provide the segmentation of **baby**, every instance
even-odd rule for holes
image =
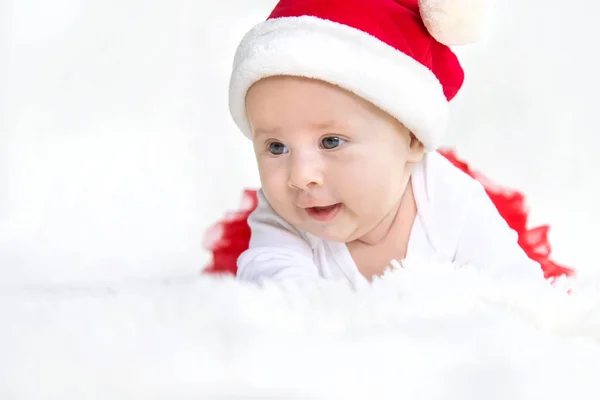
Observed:
[[[246,34],[237,50],[230,85],[230,108],[234,121],[253,144],[261,181],[257,206],[246,220],[251,232],[249,244],[237,261],[237,278],[245,281],[284,280],[306,281],[343,280],[357,287],[384,273],[392,261],[444,259],[459,265],[471,265],[520,279],[545,279],[539,264],[528,257],[517,242],[518,234],[508,226],[478,181],[465,174],[436,151],[447,127],[449,101],[457,94],[464,80],[463,70],[449,45],[466,43],[475,39],[479,28],[483,0],[280,0],[267,20]]]

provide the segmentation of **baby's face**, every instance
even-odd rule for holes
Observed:
[[[247,116],[253,131],[253,141],[263,192],[274,210],[284,219],[297,228],[329,241],[348,242],[364,237],[381,222],[398,204],[407,185],[411,164],[419,161],[423,153],[422,147],[401,123],[368,102],[344,90],[320,81],[291,77],[274,77],[260,81],[251,87],[246,100]]]

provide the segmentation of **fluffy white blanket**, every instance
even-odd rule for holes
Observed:
[[[541,286],[505,281],[468,269],[455,270],[446,265],[421,266],[396,270],[358,293],[334,282],[320,287],[298,287],[290,285],[253,286],[226,279],[199,276],[188,279],[92,286],[2,289],[0,301],[0,399],[240,399],[244,398],[361,399],[596,399],[600,399],[600,279],[572,280]]]

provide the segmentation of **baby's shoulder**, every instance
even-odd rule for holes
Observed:
[[[455,166],[445,157],[442,154],[435,152],[427,154],[424,166],[424,174],[427,186],[427,190],[431,197],[443,202],[457,202],[463,204],[479,194],[483,189],[482,184],[460,169]]]
[[[441,154],[432,152],[427,154],[417,174],[415,195],[419,213],[434,247],[450,259],[455,259],[461,240],[463,229],[471,214],[471,210],[480,202],[485,201],[485,192],[482,185],[476,180],[455,166]]]

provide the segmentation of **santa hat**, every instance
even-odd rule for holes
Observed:
[[[434,150],[439,146],[448,122],[448,102],[457,94],[464,80],[464,72],[456,56],[448,46],[474,42],[480,33],[487,0],[280,0],[267,20],[257,25],[244,36],[236,51],[230,83],[230,109],[233,119],[242,132],[250,139],[251,133],[245,110],[245,100],[248,89],[256,82],[269,76],[286,75],[306,77],[322,80],[346,89],[369,101],[399,120],[422,142],[427,150]]]

